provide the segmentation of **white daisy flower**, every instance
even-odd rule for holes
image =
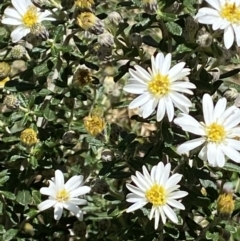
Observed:
[[[64,178],[63,173],[59,170],[55,170],[55,178],[52,178],[52,180],[49,180],[49,187],[44,187],[40,189],[40,193],[44,195],[48,195],[49,199],[44,201],[38,205],[38,210],[43,211],[51,207],[54,207],[54,217],[57,221],[61,218],[62,214],[64,208],[68,210],[73,214],[80,220],[82,220],[83,216],[82,212],[78,206],[79,205],[87,205],[87,200],[83,199],[78,198],[78,197],[90,192],[90,187],[86,186],[83,186],[83,176],[81,175],[71,177],[64,185]]]
[[[160,216],[164,225],[166,221],[167,216],[173,223],[178,223],[178,219],[172,207],[179,209],[184,210],[185,208],[183,204],[176,200],[185,196],[188,194],[187,192],[178,190],[180,186],[176,184],[181,180],[182,176],[181,174],[174,174],[169,178],[170,174],[171,166],[169,162],[166,166],[161,162],[157,165],[152,167],[150,174],[145,166],[143,166],[143,174],[137,171],[135,176],[131,176],[132,180],[136,185],[127,184],[127,188],[133,193],[127,194],[127,202],[134,203],[125,212],[132,212],[143,207],[148,203],[152,203],[152,206],[149,217],[150,221],[154,216],[155,220],[155,229],[157,229],[159,224]]]
[[[174,116],[174,105],[183,112],[189,113],[189,108],[192,104],[190,100],[179,92],[190,94],[193,94],[191,90],[197,87],[189,82],[181,81],[177,81],[187,76],[190,72],[190,68],[184,68],[185,63],[183,62],[177,64],[170,69],[172,56],[170,53],[166,55],[166,58],[162,53],[158,53],[156,57],[156,59],[153,55],[151,59],[152,69],[148,68],[148,72],[136,64],[135,69],[137,70],[129,69],[129,72],[131,76],[130,81],[124,88],[125,91],[131,93],[140,95],[129,104],[129,109],[133,109],[139,107],[139,115],[145,118],[149,117],[154,111],[157,106],[157,121],[162,121],[166,111],[168,116],[169,121],[172,121]]]
[[[206,7],[200,8],[196,16],[196,20],[197,19],[199,23],[212,25],[213,30],[217,30],[219,29],[224,30],[224,44],[227,49],[228,49],[233,45],[234,39],[236,39],[237,45],[240,46],[240,1],[238,0],[206,0],[213,8]]]
[[[199,122],[191,116],[187,114],[180,114],[179,117],[174,120],[174,123],[180,126],[185,131],[201,136],[200,138],[194,139],[186,142],[182,144],[177,148],[177,152],[181,154],[186,153],[191,150],[199,146],[204,145],[199,154],[200,158],[205,161],[208,161],[211,166],[224,167],[226,160],[225,156],[234,161],[235,162],[240,163],[240,153],[237,151],[240,150],[240,141],[233,139],[240,136],[240,127],[237,127],[240,121],[240,111],[237,107],[233,106],[226,109],[227,102],[225,98],[219,99],[214,108],[212,99],[209,94],[204,94],[203,99],[202,105],[203,111],[204,123]]]
[[[32,3],[31,0],[11,0],[12,4],[14,8],[11,7],[7,7],[4,12],[4,17],[3,15],[2,23],[5,24],[17,26],[12,32],[11,34],[12,42],[17,42],[29,33],[30,33],[32,28],[38,24],[45,20],[49,20],[51,21],[56,19],[47,16],[51,15],[51,12],[46,10],[43,12]]]

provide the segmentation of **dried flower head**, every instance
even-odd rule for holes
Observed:
[[[196,43],[200,45],[202,47],[209,47],[211,44],[213,39],[211,34],[208,32],[207,32],[205,28],[203,28],[199,30],[197,34]]]
[[[222,193],[224,194],[220,194],[217,200],[217,210],[219,214],[223,217],[229,217],[232,213],[234,209],[235,205],[235,201],[234,201],[232,193]]]
[[[91,136],[96,136],[102,132],[105,126],[105,121],[100,117],[95,115],[89,116],[85,117],[84,120],[84,124],[85,128],[89,134],[93,135]]]
[[[97,35],[102,34],[104,31],[104,23],[92,13],[90,12],[81,12],[77,18],[78,25],[85,30]]]
[[[20,139],[23,144],[27,146],[32,146],[36,144],[37,142],[38,144],[37,134],[32,128],[29,128],[25,129],[25,130],[21,132]]]
[[[108,18],[111,23],[115,25],[117,25],[122,22],[123,22],[123,19],[121,15],[119,15],[121,14],[115,11],[114,11],[112,12],[108,15]]]
[[[144,0],[142,1],[143,3],[143,7],[145,12],[151,14],[157,13],[156,12],[157,8],[158,10],[158,5],[157,0]]]
[[[238,95],[238,93],[237,89],[233,88],[228,88],[228,89],[224,91],[223,95],[228,101],[232,101],[236,99]]]
[[[21,59],[27,52],[25,48],[26,47],[24,47],[21,45],[16,45],[12,48],[11,53],[12,58],[17,59]]]
[[[107,32],[105,32],[102,34],[98,36],[98,42],[101,46],[110,47],[114,46],[114,38],[112,34],[106,31]]]
[[[84,86],[92,82],[92,76],[89,70],[87,69],[80,68],[74,73],[73,80],[73,86],[77,87],[82,86]]]
[[[62,138],[63,142],[63,143],[68,144],[75,144],[77,141],[78,136],[77,133],[71,130],[70,130],[66,132],[65,132]]]
[[[94,4],[94,0],[75,0],[75,5],[80,8],[85,9],[83,8],[90,9],[91,9]]]
[[[0,62],[0,80],[3,81],[3,79],[4,79],[9,76],[11,69],[11,67],[8,63],[4,62]]]
[[[7,95],[4,99],[3,103],[7,106],[7,108],[15,110],[19,108],[20,104],[20,101],[13,95]]]
[[[37,23],[33,25],[30,30],[32,35],[39,37],[40,37],[45,40],[48,39],[49,35],[49,33],[45,26],[44,25],[40,23]]]

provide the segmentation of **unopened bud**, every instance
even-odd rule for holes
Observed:
[[[44,25],[40,23],[36,23],[38,24],[34,24],[31,28],[31,34],[37,37],[39,37],[39,36],[43,39],[45,40],[48,39],[49,35],[48,31]]]
[[[113,160],[114,159],[114,155],[113,151],[112,151],[109,149],[104,149],[101,154],[101,159],[105,162],[109,162]]]
[[[24,47],[21,45],[16,45],[12,48],[11,53],[12,58],[17,59],[21,59],[27,52],[25,48],[26,47]]]
[[[155,14],[157,9],[158,9],[158,5],[157,0],[143,0],[143,7],[145,12],[151,14]]]
[[[20,105],[20,101],[13,95],[7,95],[4,99],[3,103],[7,106],[7,108],[14,110],[18,109]]]
[[[75,144],[77,142],[78,138],[77,132],[76,134],[75,132],[71,130],[66,132],[65,132],[62,138],[63,142],[63,143],[68,144]]]
[[[129,42],[130,46],[136,47],[140,47],[142,44],[142,39],[140,34],[138,33],[133,33],[129,35]]]
[[[224,91],[223,95],[228,101],[232,101],[236,99],[238,95],[238,91],[234,88],[228,88],[228,89]]]
[[[101,179],[96,179],[93,188],[92,186],[92,191],[99,194],[106,194],[109,190],[109,186],[107,182],[105,180]]]
[[[73,230],[74,234],[78,237],[85,237],[87,228],[86,223],[83,221],[76,221],[73,226]]]
[[[31,235],[32,237],[34,234],[34,230],[33,226],[29,223],[25,223],[23,227],[23,231],[27,234]]]

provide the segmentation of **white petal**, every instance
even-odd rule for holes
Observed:
[[[224,141],[226,141],[228,146],[232,147],[233,149],[240,150],[240,141],[239,140],[231,139],[227,139]]]
[[[147,81],[148,83],[151,79],[151,77],[148,73],[148,77],[147,79],[145,75],[141,75],[139,72],[132,69],[129,69],[129,72],[132,77],[133,78],[139,82],[143,84],[146,84]],[[146,72],[143,68],[139,66],[138,70],[139,69],[143,70],[142,71],[142,73],[145,73]]]
[[[22,18],[20,14],[18,13],[19,12],[14,9],[15,8],[8,7],[7,7],[4,12],[4,14],[8,17],[20,20],[22,23]]]
[[[19,14],[24,15],[27,9],[28,5],[27,6],[25,1],[13,0],[12,0],[12,4],[14,7],[19,13]]]
[[[145,93],[141,95],[134,99],[129,105],[129,109],[133,109],[145,104],[145,103],[149,101],[151,97],[149,94],[150,93]]]
[[[6,18],[3,18],[1,22],[4,24],[13,25],[22,25],[22,21],[18,19],[14,18],[10,18],[4,17]]]
[[[174,116],[174,108],[173,104],[171,100],[167,95],[164,99],[165,103],[166,111],[167,109],[167,114],[169,122],[171,122],[173,120]]]
[[[151,98],[145,105],[145,106],[142,113],[142,117],[145,118],[149,117],[153,112],[155,109],[158,103],[158,100],[153,98]]]
[[[215,143],[211,143],[211,142],[207,144],[207,155],[208,163],[209,161],[210,165],[215,166],[217,165],[217,158],[216,160],[217,156],[216,154],[217,150],[216,145]]]
[[[183,95],[176,92],[171,92],[173,93],[169,93],[169,97],[171,98],[175,105],[175,103],[178,103],[180,105],[190,107],[192,106],[192,102],[186,97]]]
[[[179,74],[171,78],[171,81],[172,83],[177,80],[181,80],[187,76],[188,74],[189,76],[189,69],[188,68],[184,68]]]
[[[196,138],[198,139],[194,139],[186,142],[182,144],[177,148],[177,152],[180,154],[186,153],[191,150],[196,148],[197,147],[201,145],[205,142],[205,139],[203,138]]]
[[[160,70],[162,75],[167,75],[170,67],[171,65],[171,60],[172,56],[169,52],[165,57],[161,70]]]
[[[235,34],[237,45],[240,46],[240,26],[236,25],[233,25],[233,27]]]
[[[162,97],[159,101],[157,111],[157,121],[160,122],[163,118],[165,114],[166,109],[165,104],[165,102],[163,98]]]
[[[30,33],[30,29],[24,27],[24,26],[21,25],[19,26],[15,29],[13,30],[11,34],[12,42],[15,43],[22,39],[24,37],[29,33]]]
[[[161,179],[161,176],[164,171],[165,168],[163,162],[159,162],[156,169],[155,175],[153,179],[154,179],[154,182],[159,183],[160,183]]]
[[[156,207],[152,206],[149,216],[149,220],[152,220],[153,216],[154,218]]]
[[[54,207],[54,218],[55,220],[59,220],[61,218],[63,210],[63,207],[61,203],[56,203],[56,205]]]
[[[226,104],[227,104],[226,98],[222,98],[220,99],[219,99],[215,106],[214,111],[214,120],[217,120],[224,112],[226,108]]]
[[[126,201],[131,203],[142,202],[146,202],[147,201],[146,198],[144,198],[140,197],[133,193],[129,193],[128,195],[127,193],[126,200]]]
[[[213,103],[212,99],[209,94],[204,94],[202,104],[203,108],[203,112],[205,123],[206,125],[210,125],[213,121]]]
[[[145,198],[145,192],[144,192],[140,189],[139,188],[134,186],[130,184],[126,184],[126,187],[133,193],[140,197]]]
[[[167,181],[165,187],[166,190],[171,187],[174,186],[182,179],[182,175],[180,174],[173,174]]]
[[[56,197],[56,190],[52,188],[46,187],[44,187],[40,189],[40,193],[44,195],[53,196],[51,197]]]
[[[161,176],[161,178],[159,182],[160,185],[164,185],[165,186],[169,177],[171,168],[171,164],[169,163],[168,162],[165,166],[164,170]]]
[[[77,176],[74,176],[69,179],[65,184],[65,186],[66,190],[71,191],[77,188],[81,185],[82,185],[83,181],[83,176],[81,175]]]
[[[168,76],[170,79],[174,77],[180,73],[178,72],[181,72],[185,65],[185,62],[182,62],[177,64],[169,70]]]
[[[182,198],[188,195],[189,194],[185,191],[177,191],[173,192],[172,191],[169,195],[168,193],[168,199],[177,199]]]
[[[70,198],[69,201],[70,202],[73,204],[78,205],[86,205],[87,203],[88,202],[84,199],[74,198]]]
[[[54,206],[57,202],[56,200],[52,200],[48,199],[49,200],[46,200],[42,202],[38,205],[38,209],[41,211],[43,211],[49,208]]]
[[[227,49],[228,49],[233,45],[234,39],[234,34],[232,26],[231,25],[227,27],[224,31],[224,44],[226,48]]]
[[[221,6],[218,0],[206,0],[211,6],[218,10],[222,9],[221,8]]]
[[[172,207],[171,209],[168,205],[164,205],[163,208],[163,210],[167,217],[174,223],[178,223],[178,220],[176,215],[172,209]]]
[[[140,203],[135,203],[129,207],[126,211],[127,213],[132,212],[136,210],[141,208],[147,204],[147,202],[138,202]]]
[[[55,173],[55,182],[57,189],[63,189],[64,187],[64,178],[63,174],[60,170],[56,170]]]
[[[142,85],[138,84],[130,84],[126,85],[123,89],[125,91],[129,93],[136,94],[142,94],[147,91],[147,84],[146,86],[141,84]]]
[[[225,128],[226,130],[230,130],[232,128],[236,126],[240,123],[240,112],[238,108],[234,113],[230,116],[229,117],[224,123]]]
[[[150,185],[153,185],[153,181],[152,178],[149,173],[146,167],[147,166],[143,166],[142,168],[143,172],[143,174],[145,178]]]
[[[167,204],[175,208],[183,210],[185,209],[185,206],[181,203],[180,202],[173,199],[169,199],[168,201],[167,199]]]
[[[80,196],[86,194],[90,192],[91,188],[87,186],[83,186],[81,187],[80,187],[74,190],[70,191],[70,197],[75,197]]]
[[[150,187],[152,183],[153,182],[149,182],[148,179],[144,177],[141,173],[137,171],[136,174],[137,180],[138,178],[137,182],[134,183],[137,185],[141,185],[145,190],[150,188]]]
[[[207,145],[205,145],[201,150],[198,155],[198,157],[204,161],[207,161]]]
[[[240,153],[234,149],[229,146],[222,145],[221,148],[224,154],[229,157],[229,158],[235,162],[240,163]]]
[[[73,214],[79,219],[82,219],[82,212],[79,207],[69,202],[64,202],[63,205],[64,208],[68,210]]]
[[[155,230],[158,228],[160,216],[159,210],[156,208],[155,211],[155,219],[154,226]]]
[[[225,159],[224,153],[222,152],[221,148],[218,148],[216,154],[216,162],[218,167],[222,168],[225,164],[226,160]]]
[[[166,222],[166,216],[164,212],[162,207],[160,207],[162,206],[158,207],[159,213],[160,213],[163,224],[167,223]]]

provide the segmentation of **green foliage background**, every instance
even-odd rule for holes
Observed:
[[[222,46],[222,34],[215,36],[215,41],[207,47],[202,47],[196,43],[197,31],[203,26],[186,26],[186,19],[195,14],[199,6],[197,0],[159,1],[159,7],[156,14],[149,14],[143,11],[141,1],[122,1],[96,1],[95,13],[105,24],[105,28],[113,34],[115,45],[111,48],[112,53],[108,59],[102,59],[91,53],[91,46],[97,43],[97,36],[88,38],[74,20],[75,12],[72,1],[61,1],[62,9],[52,12],[57,20],[46,25],[50,35],[48,40],[37,39],[32,42],[32,49],[28,49],[29,60],[24,57],[16,65],[23,64],[23,69],[15,71],[0,93],[1,103],[8,94],[16,96],[26,111],[8,109],[2,104],[0,116],[0,236],[3,241],[14,240],[97,240],[116,241],[120,240],[137,241],[163,240],[167,241],[178,240],[240,240],[239,221],[240,202],[239,195],[239,181],[240,167],[229,160],[223,169],[212,168],[203,163],[197,156],[197,152],[191,152],[189,157],[179,156],[175,151],[176,146],[189,138],[180,128],[164,119],[161,123],[157,123],[154,115],[147,119],[143,119],[134,114],[128,117],[127,106],[133,98],[121,90],[128,78],[128,70],[136,64],[146,67],[150,65],[150,56],[160,51],[173,54],[173,64],[184,60],[191,71],[189,78],[197,87],[191,100],[196,106],[191,111],[192,116],[202,116],[200,100],[205,93],[222,95],[221,86],[239,87],[229,82],[240,71],[237,50],[234,46],[228,53]],[[142,165],[154,166],[160,161],[166,162],[167,156],[172,165],[172,170],[182,174],[181,189],[190,193],[181,201],[187,209],[179,213],[180,221],[179,226],[169,222],[155,232],[153,222],[148,219],[149,206],[128,215],[125,211],[129,205],[125,200],[127,192],[125,183],[130,182],[130,177],[137,170],[141,171]],[[80,222],[66,211],[58,223],[54,220],[52,208],[39,214],[36,206],[45,198],[40,195],[40,188],[47,185],[46,181],[52,177],[56,169],[62,170],[66,175],[66,179],[74,175],[84,175],[88,185],[95,187],[97,178],[103,182],[103,190],[93,189],[86,197],[89,205],[82,207],[84,214],[84,221]],[[225,220],[219,217],[216,211],[216,203],[219,193],[223,190],[224,184],[235,193],[235,209],[230,218]],[[103,133],[95,138],[89,135],[84,127],[83,118],[93,112],[102,114],[107,123]],[[67,83],[79,64],[89,67],[95,80],[89,85],[79,88],[74,88]],[[9,53],[14,45],[10,39],[10,26],[0,25],[0,59],[12,65],[14,60]],[[38,132],[39,142],[30,149],[20,143],[20,132],[29,126]],[[116,26],[109,22],[108,15],[115,10],[123,15],[123,21]],[[140,34],[143,44],[135,46],[130,41],[131,34]],[[214,81],[210,72],[215,67],[220,67],[222,75]],[[74,131],[74,139],[67,143],[62,140],[67,131]],[[0,16],[6,7],[10,5],[10,1],[4,1],[0,6]],[[149,125],[156,127],[146,134],[141,128]],[[111,160],[106,162],[106,149]],[[193,166],[189,167],[189,158],[193,161]],[[213,30],[205,26],[211,35]]]

